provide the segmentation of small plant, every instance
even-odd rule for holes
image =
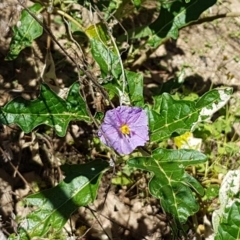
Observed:
[[[150,194],[160,201],[162,209],[173,218],[173,222],[181,230],[175,234],[184,233],[184,226],[189,218],[198,212],[200,208],[199,199],[204,197],[204,182],[208,177],[207,166],[208,156],[201,152],[201,141],[195,144],[191,143],[194,133],[204,140],[203,134],[213,125],[205,125],[217,111],[225,106],[231,97],[233,90],[229,87],[223,87],[210,90],[201,96],[188,100],[171,93],[176,84],[180,87],[184,82],[165,82],[149,100],[143,94],[144,85],[143,76],[139,71],[133,70],[149,57],[152,51],[169,39],[177,39],[180,29],[198,20],[201,14],[215,4],[217,0],[202,0],[156,1],[150,24],[139,23],[136,27],[120,28],[129,16],[136,17],[143,10],[147,10],[148,1],[103,1],[56,0],[42,1],[31,1],[33,5],[28,8],[19,1],[22,10],[20,19],[14,27],[10,48],[5,60],[10,61],[18,57],[22,50],[31,46],[44,32],[48,35],[46,59],[41,76],[44,81],[40,84],[39,97],[33,101],[18,97],[10,101],[0,110],[0,122],[5,125],[16,124],[26,133],[34,132],[40,125],[48,125],[60,138],[65,136],[71,121],[84,121],[97,131],[100,142],[91,140],[93,145],[98,146],[100,157],[102,153],[109,155],[110,166],[106,159],[101,158],[83,164],[61,165],[65,178],[54,187],[28,196],[24,200],[28,206],[33,207],[33,211],[19,220],[16,233],[10,235],[9,239],[24,239],[48,238],[53,231],[58,235],[73,212],[81,206],[86,206],[95,200],[103,174],[112,167],[116,168],[121,162],[130,168],[132,173],[136,170],[143,170],[142,174],[149,172],[151,177],[148,185]],[[75,81],[63,92],[56,80],[54,59],[51,54],[51,42],[57,45],[75,67],[76,74]],[[67,44],[63,46],[56,35],[51,30],[51,20],[56,20],[61,18],[60,23],[66,27],[66,32],[61,34]],[[161,144],[174,138],[175,144],[163,148]],[[76,58],[69,54],[68,47],[76,47]],[[199,177],[197,173],[204,167],[205,177]],[[232,207],[239,210],[239,205],[236,201]],[[222,221],[228,221],[225,213]],[[216,239],[222,239],[219,232]],[[133,184],[133,178],[127,182]],[[142,58],[139,51],[144,52]],[[124,44],[129,48],[123,49]],[[124,50],[126,54],[122,57]]]

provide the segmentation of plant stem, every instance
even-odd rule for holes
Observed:
[[[202,185],[206,185],[209,183],[215,184],[213,183],[217,184],[221,184],[221,180],[217,179],[209,179],[204,181],[203,180]]]
[[[188,25],[186,26],[189,26],[199,24],[206,22],[212,22],[212,21],[217,19],[230,17],[232,18],[239,17],[240,15],[240,13],[238,12],[230,12],[228,13],[215,15],[215,16],[204,17],[199,19],[196,21],[194,21]]]
[[[80,31],[84,32],[85,30],[83,26],[77,21],[68,14],[62,11],[62,10],[57,9],[53,11],[55,11],[55,12],[62,16],[66,18],[77,25],[79,27]]]

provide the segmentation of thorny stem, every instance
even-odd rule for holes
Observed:
[[[49,34],[47,37],[47,51],[50,51],[51,43],[51,38]],[[51,22],[51,18],[49,12],[47,15],[47,24],[50,29]]]
[[[121,74],[122,80],[122,92],[125,97],[125,92],[127,84],[127,82],[125,73],[123,63],[121,57],[121,55],[118,48],[115,40],[111,33],[111,32],[107,26],[107,30],[109,37],[110,35],[111,41],[111,42],[113,45],[119,60],[120,68],[121,66],[122,76]],[[98,8],[96,8],[98,13],[98,14],[105,25],[108,26],[104,18],[100,12]],[[98,36],[101,41],[100,33],[99,35],[98,30],[98,29],[96,26],[96,31],[99,36]],[[103,41],[102,43],[105,45]],[[106,47],[107,49],[107,46]],[[121,104],[121,101],[120,102]]]
[[[46,33],[51,36],[52,39],[58,46],[63,52],[71,61],[77,65],[77,63],[66,51],[57,40],[48,27],[44,26],[42,22],[40,21],[39,20],[31,11],[22,4],[20,0],[18,0],[19,4],[36,20],[43,28]]]
[[[18,167],[16,167],[11,163],[11,159],[8,159],[9,164],[10,164],[14,171],[14,173],[17,173],[22,180],[26,185],[27,187],[28,185],[30,189],[34,194],[35,192],[31,187],[30,185],[21,174],[18,170]],[[7,155],[6,154],[2,148],[0,146],[0,150],[3,156]]]
[[[112,239],[109,235],[108,233],[101,222],[96,215],[94,211],[90,208],[88,208],[93,216],[94,216],[96,220],[101,227],[103,231],[108,238],[110,240]]]

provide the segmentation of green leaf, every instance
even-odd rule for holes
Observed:
[[[240,202],[239,196],[240,190],[240,169],[234,170],[229,170],[222,181],[221,186],[219,192],[219,201],[220,205],[219,208],[212,213],[212,221],[213,229],[215,233],[221,233],[217,239],[239,239],[237,238],[222,238],[222,236],[229,236],[229,234],[232,236],[239,236],[240,232],[239,233],[240,220],[239,215],[240,209],[240,205],[236,206],[235,204]],[[236,212],[238,217],[234,216]],[[238,232],[235,231],[238,229]]]
[[[144,103],[143,90],[143,75],[140,73],[136,73],[131,71],[125,70],[125,74],[127,82],[128,83],[126,87],[127,96],[130,98],[130,101],[133,106],[138,106],[142,107]],[[120,84],[121,83],[114,80],[106,84],[104,84],[104,88],[107,89],[109,94],[111,100],[114,96],[118,96],[120,98],[121,93],[120,95],[119,89],[121,92],[122,86],[121,88]]]
[[[112,99],[116,96],[119,96],[119,93],[118,88],[120,87],[118,83],[114,80],[110,82],[109,82],[105,84],[104,83],[104,87],[108,92],[109,98]]]
[[[143,37],[144,35],[149,36],[148,42],[151,46],[155,48],[162,44],[166,39],[171,38],[176,39],[178,38],[179,30],[190,23],[195,21],[199,18],[202,13],[213,5],[218,1],[216,0],[193,0],[189,1],[173,1],[170,3],[164,4],[161,6],[161,10],[158,18],[153,23],[148,26],[144,28],[140,28],[134,33],[134,38],[139,38],[139,36]]]
[[[56,132],[60,137],[65,136],[68,125],[71,120],[79,120],[90,121],[90,119],[87,112],[85,103],[79,93],[80,84],[77,82],[72,85],[70,89],[66,100],[62,99],[45,84],[42,83],[39,98],[31,101],[19,97],[13,100],[3,107],[0,112],[0,122],[5,125],[14,124],[19,125],[24,132],[27,133],[31,132],[34,128],[41,124],[45,124],[54,128]]]
[[[200,110],[195,108],[195,103],[190,101],[180,100],[174,100],[168,93],[164,93],[159,101],[161,102],[160,111],[159,113],[149,109],[146,109],[148,113],[151,133],[150,138],[151,136],[151,141],[159,141],[170,137],[174,133],[180,135],[190,130],[192,126],[198,119],[199,112]]]
[[[200,113],[199,120],[198,122],[208,119],[216,112],[224,106],[229,100],[232,94],[233,90],[231,87],[227,87],[223,88],[215,89],[206,93],[197,101],[196,106],[198,108],[202,108],[201,112]]]
[[[126,162],[129,166],[152,172],[154,175],[149,184],[150,193],[155,197],[160,199],[163,209],[167,212],[171,214],[182,223],[186,222],[188,217],[198,211],[199,207],[191,189],[203,196],[204,191],[203,187],[199,184],[197,180],[185,172],[184,168],[188,166],[202,163],[206,161],[207,159],[205,155],[199,152],[192,150],[178,150],[156,149],[150,157],[137,157]]]
[[[225,239],[232,240],[240,239],[240,203],[239,201],[235,201],[230,207],[226,209],[220,224],[218,228],[217,234],[215,238],[215,240],[221,240]]]
[[[194,0],[189,3],[176,1],[173,2],[170,8],[162,8],[159,16],[154,23],[152,23],[149,27],[152,31],[153,35],[150,37],[148,42],[151,46],[156,47],[160,45],[166,38],[170,38],[177,39],[178,37],[179,29],[187,25],[192,22],[197,20],[202,13],[217,2],[217,0]]]
[[[132,105],[137,106],[142,106],[144,102],[143,93],[143,75],[140,73],[136,73],[131,71],[127,71],[127,69],[125,72],[128,84],[129,95],[130,99]]]
[[[94,58],[100,67],[102,73],[102,77],[105,78],[112,74],[114,77],[114,78],[118,80],[122,72],[120,61],[119,57],[103,42],[98,40],[99,39],[92,38],[91,40],[90,38],[91,47],[91,51]]]
[[[121,86],[123,79],[121,76],[122,74],[122,70],[119,57],[110,49],[102,42],[97,40],[93,38],[90,42],[91,42],[92,52],[94,58],[99,65],[102,73],[102,76],[106,78],[111,75],[118,81],[111,84],[111,83],[104,86],[111,91],[111,93],[115,92],[119,97],[119,92],[117,88],[120,90],[122,90]],[[125,72],[125,76],[127,81],[127,85],[129,97],[132,105],[142,106],[144,101],[143,96],[143,75],[140,73],[136,73],[128,70],[124,70]]]
[[[133,0],[133,5],[134,3],[135,7],[139,8],[141,5],[141,0]]]
[[[115,177],[112,178],[112,184],[118,185],[125,186],[132,184],[133,184],[133,183],[132,179],[125,174],[121,172],[118,172]]]
[[[91,40],[95,39],[96,40],[99,42],[101,42],[105,45],[107,45],[109,40],[109,38],[107,32],[106,26],[102,23],[101,22],[90,26],[86,29],[85,28],[85,33],[88,37]]]
[[[20,225],[20,239],[31,239],[34,237],[43,237],[53,228],[55,232],[61,230],[72,213],[81,206],[85,206],[94,201],[96,196],[102,174],[109,166],[106,161],[98,160],[86,164],[78,165],[65,165],[61,167],[67,177],[55,187],[30,196],[26,198],[27,203],[38,208],[26,216]]]
[[[31,46],[34,39],[35,39],[42,35],[43,31],[43,29],[41,25],[25,10],[23,10],[21,16],[20,20],[17,25],[13,27],[13,34],[14,32],[10,45],[10,50],[8,54],[5,59],[6,60],[12,60],[16,58],[20,52],[22,50],[27,47]],[[35,15],[40,12],[41,8],[42,10],[42,5],[38,3],[36,3],[31,8],[30,6],[29,11]]]
[[[201,200],[206,201],[213,200],[213,199],[218,197],[219,187],[219,185],[214,185],[212,184],[208,186],[207,187],[205,190],[205,195],[203,199]]]
[[[158,97],[154,97],[154,110],[153,110],[146,106],[146,110],[149,118],[149,123],[151,134],[151,141],[161,141],[170,137],[174,134],[177,135],[181,135],[188,131],[193,131],[196,125],[200,122],[211,118],[212,115],[227,103],[231,96],[232,92],[232,88],[224,88],[220,89],[215,89],[206,93],[196,101],[174,100],[171,95],[165,93]]]

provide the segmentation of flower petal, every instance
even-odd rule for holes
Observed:
[[[148,125],[148,119],[145,111],[139,108],[138,107],[135,111],[134,115],[131,115],[129,118],[127,123],[131,126],[131,125],[136,126],[144,126]],[[140,109],[141,111],[138,110]]]
[[[136,107],[121,106],[114,109],[108,111],[105,116],[104,121],[98,133],[101,141],[108,146],[111,147],[121,154],[128,154],[132,152],[135,148],[139,146],[143,146],[149,139],[148,119],[146,113],[143,109]],[[121,131],[121,125],[126,124],[130,130],[130,134],[123,134]]]

